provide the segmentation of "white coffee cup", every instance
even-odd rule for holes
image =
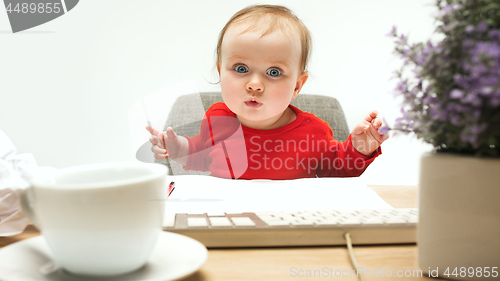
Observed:
[[[109,276],[124,274],[137,270],[145,264],[154,247],[161,229],[165,201],[167,197],[166,175],[168,170],[164,165],[135,162],[123,162],[89,165],[63,169],[53,176],[47,177],[38,177],[32,180],[30,187],[24,191],[21,200],[24,211],[41,231],[54,255],[55,262],[69,272],[76,275]]]

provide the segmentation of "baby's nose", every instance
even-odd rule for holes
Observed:
[[[264,86],[260,81],[256,79],[253,79],[247,83],[246,87],[247,91],[263,92],[264,90]]]

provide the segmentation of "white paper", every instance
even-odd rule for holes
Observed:
[[[30,220],[25,217],[20,205],[20,194],[22,190],[29,186],[28,181],[37,175],[41,174],[54,173],[57,169],[50,167],[39,167],[36,162],[32,154],[20,154],[16,155],[16,148],[9,138],[0,129],[0,237],[14,235],[22,232]]]
[[[288,180],[234,180],[205,176],[180,175],[180,176],[167,176],[167,182],[175,181],[175,190],[166,202],[166,212],[183,213],[228,212],[290,211],[309,210],[357,209],[390,209],[394,208],[381,198],[359,178],[319,178]]]

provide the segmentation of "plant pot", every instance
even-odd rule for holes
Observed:
[[[419,221],[417,229],[418,258],[421,270],[431,276],[457,280],[487,280],[500,279],[500,158],[482,158],[445,153],[427,153],[422,156],[421,161],[419,200]]]

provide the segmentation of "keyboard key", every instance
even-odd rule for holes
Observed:
[[[229,219],[225,217],[210,217],[209,220],[212,227],[232,227],[232,225]]]
[[[394,209],[380,209],[375,211],[377,212],[375,213],[382,214],[390,214],[394,213]]]
[[[369,218],[362,220],[362,223],[368,225],[382,225],[384,222],[382,218],[376,217],[372,217],[370,218]]]
[[[277,218],[271,215],[261,215],[257,216],[257,217],[264,221],[269,220],[275,220],[280,218]]]
[[[282,215],[278,217],[284,220],[288,220],[291,221],[291,220],[295,220],[296,218],[295,216],[287,215]]]
[[[291,223],[291,225],[299,227],[308,226],[313,226],[314,224],[313,222],[305,220],[298,220],[296,221]]]
[[[342,210],[337,210],[338,213],[343,215],[352,214],[357,214],[357,211],[356,210],[346,209],[340,209]]]
[[[282,218],[283,221],[290,222],[288,223],[295,222],[297,219],[295,217],[285,217],[287,218]]]
[[[231,219],[235,226],[246,227],[254,227],[255,225],[255,223],[248,217],[233,217]]]
[[[314,219],[318,218],[318,216],[310,214],[306,214],[299,216],[305,219]]]
[[[193,213],[188,213],[188,215],[204,215],[205,213],[200,212],[202,213],[199,212],[195,212]]]
[[[341,218],[337,215],[331,214],[325,214],[320,217],[327,219],[331,218],[332,219],[336,219]]]
[[[357,213],[360,214],[371,214],[375,213],[374,210],[358,210]]]
[[[414,211],[414,209],[408,208],[399,208],[401,209],[397,209],[397,212],[401,214],[402,213],[410,213]]]
[[[402,219],[407,220],[407,216],[406,216],[402,214],[399,214],[391,216],[390,215],[389,219]]]
[[[267,225],[271,227],[288,227],[290,224],[291,223],[281,220],[277,221],[274,221],[266,222]]]
[[[385,223],[388,224],[406,224],[407,222],[407,220],[403,218],[397,217],[393,218],[391,218],[386,220]]]
[[[187,219],[187,223],[188,227],[208,227],[208,224],[206,219],[204,218],[200,218],[188,217]]]
[[[343,226],[348,225],[357,225],[361,224],[361,220],[356,218],[351,218],[349,219],[345,219],[341,221],[339,221],[339,225]]]
[[[325,221],[316,222],[315,224],[318,226],[337,226],[338,224],[338,220],[323,220]]]
[[[278,218],[267,218],[269,219],[264,219],[262,220],[266,223],[278,221],[283,221],[282,219]]]

